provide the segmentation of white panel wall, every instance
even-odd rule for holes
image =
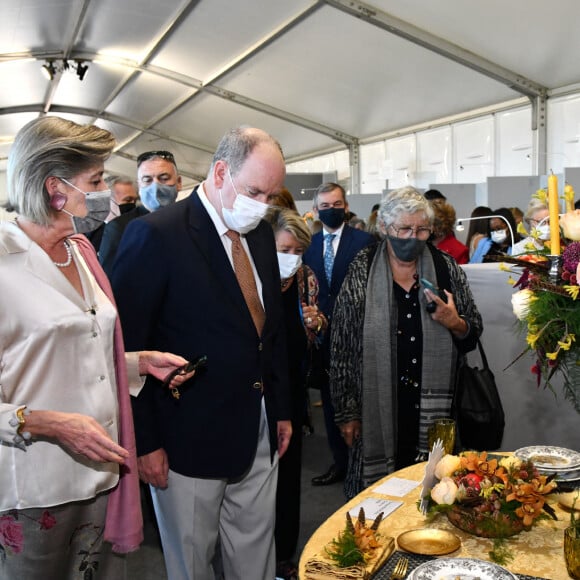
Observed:
[[[360,150],[361,194],[372,194],[381,193],[387,186],[387,177],[385,169],[385,158],[386,160],[385,141],[361,146]]]
[[[494,145],[494,123],[492,115],[481,118],[454,124],[452,128],[453,150],[453,183],[479,183],[485,181],[488,176],[494,175],[494,163],[493,159]]]
[[[417,135],[417,171],[414,175],[414,186],[421,188],[427,188],[431,182],[445,183],[452,182],[452,128],[448,126],[431,130],[423,131]]]
[[[495,162],[496,169],[495,174],[499,176],[510,176],[531,175],[533,171],[533,133],[531,127],[531,107],[524,108],[497,113],[495,117]]]
[[[414,134],[398,138],[393,138],[385,142],[386,155],[385,164],[385,173],[388,179],[389,188],[397,188],[412,184],[410,183],[410,175],[415,173],[416,167],[416,137]]]
[[[548,101],[547,109],[548,123],[548,150],[547,165],[548,173],[551,169],[554,173],[562,173],[565,167],[580,167],[580,95],[573,95]]]

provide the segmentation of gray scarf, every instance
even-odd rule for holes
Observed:
[[[393,295],[393,278],[388,262],[387,243],[385,239],[378,247],[369,271],[367,287],[363,336],[363,392],[362,396],[363,456],[362,478],[364,487],[395,470],[396,437],[399,433],[396,410],[397,372],[396,366],[397,356],[396,328],[397,324],[397,305]],[[454,369],[456,360],[456,352],[450,332],[440,324],[433,321],[426,309],[426,298],[423,292],[419,292],[423,343],[419,439],[419,452],[428,453],[428,428],[434,419],[449,416],[452,402]],[[426,247],[418,259],[418,275],[436,283],[437,278],[430,250]]]

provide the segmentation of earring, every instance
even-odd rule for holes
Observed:
[[[49,206],[57,211],[61,211],[66,203],[67,199],[66,195],[59,192],[57,192],[50,197]]]

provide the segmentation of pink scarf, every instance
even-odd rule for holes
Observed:
[[[141,510],[135,439],[123,340],[120,322],[118,316],[115,323],[114,340],[114,353],[119,413],[119,444],[131,453],[124,465],[120,467],[119,483],[109,495],[106,517],[104,538],[112,544],[114,553],[127,553],[137,550],[143,541],[143,523]],[[82,255],[100,287],[112,303],[116,307],[110,282],[98,261],[95,250],[89,241],[83,235],[75,235],[70,238],[76,242]]]

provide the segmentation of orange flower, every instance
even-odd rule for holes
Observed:
[[[534,519],[538,517],[541,513],[544,504],[544,500],[538,500],[534,502],[524,503],[520,507],[515,510],[516,515],[523,520],[524,526],[531,526]]]
[[[515,500],[521,503],[531,502],[537,500],[537,495],[534,486],[530,483],[522,483],[513,487],[511,492],[506,497],[506,501],[511,501]]]
[[[461,467],[482,477],[488,477],[496,475],[500,477],[503,472],[503,468],[498,468],[498,463],[497,459],[487,460],[487,452],[484,451],[480,454],[469,452],[461,457]]]
[[[476,473],[479,475],[484,475],[479,472],[479,463],[484,462],[487,458],[487,452],[483,451],[480,456],[474,452],[468,452],[464,454],[461,458],[461,467],[466,470],[472,472]]]

